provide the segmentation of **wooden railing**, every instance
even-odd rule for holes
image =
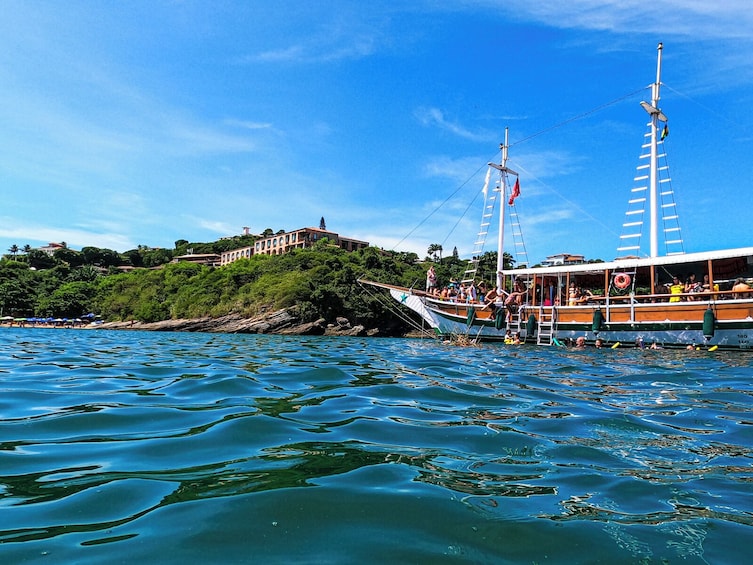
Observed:
[[[738,292],[730,290],[728,291],[716,291],[670,294],[666,293],[654,294],[632,294],[611,296],[607,297],[603,295],[592,295],[579,300],[576,306],[582,305],[607,302],[607,298],[609,303],[628,303],[632,302],[637,303],[660,303],[669,302],[673,298],[680,298],[672,302],[688,302],[693,301],[702,302],[720,300],[740,299],[742,298],[746,299],[753,298],[753,290],[749,292]]]

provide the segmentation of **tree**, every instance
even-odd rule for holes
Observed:
[[[66,248],[62,248],[57,250],[53,253],[53,257],[58,261],[62,261],[68,263],[72,267],[77,267],[83,264],[84,260],[82,254],[74,250]]]
[[[14,244],[8,249],[8,250],[14,258],[15,258],[19,250],[19,249],[18,245]]]
[[[117,266],[121,265],[124,261],[120,254],[116,251],[107,248],[103,248],[101,251],[102,267],[106,267]]]
[[[81,254],[83,258],[83,264],[92,265],[101,265],[102,261],[102,256],[101,251],[98,247],[90,246],[86,246],[81,248]]]
[[[38,313],[43,316],[76,317],[92,310],[93,305],[92,300],[95,293],[95,286],[89,282],[76,281],[65,283],[51,293],[51,295],[43,297],[39,300],[38,307]]]
[[[478,257],[478,263],[477,268],[480,277],[493,280],[496,278],[497,264],[497,259],[498,255],[496,251],[487,251]],[[514,268],[515,260],[509,252],[503,252],[503,268],[507,270]]]
[[[142,262],[143,266],[149,268],[158,266],[170,262],[173,256],[172,252],[166,249],[160,248],[155,249],[151,249],[143,254]]]
[[[442,258],[442,252],[443,248],[441,244],[434,243],[429,246],[427,253],[429,255],[436,261],[437,259],[437,254],[439,257],[439,261],[441,264]]]
[[[91,246],[82,247],[81,254],[83,257],[83,264],[100,266],[105,268],[112,266],[117,266],[123,263],[123,259],[121,258],[120,254],[113,250],[105,248],[99,248]]]
[[[324,217],[322,216],[320,220],[320,226],[319,226],[321,230],[326,230],[326,225]]]
[[[32,249],[27,256],[28,266],[36,269],[48,269],[54,267],[56,263],[55,259],[39,249]]]
[[[8,279],[0,283],[0,315],[31,315],[33,312],[33,306],[35,298],[33,284],[30,277],[23,270],[10,274]]]
[[[32,249],[32,248],[29,244],[25,244],[22,250],[24,254],[28,254]]]
[[[142,254],[139,249],[133,249],[127,251],[122,254],[131,266],[135,267],[143,267],[143,259]]]
[[[71,272],[68,278],[70,282],[92,282],[96,280],[100,275],[98,271],[94,266],[88,265],[84,265]]]
[[[452,256],[454,260],[458,260],[459,258],[457,247],[455,246],[453,249],[453,251]]]

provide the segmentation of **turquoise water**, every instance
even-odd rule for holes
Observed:
[[[619,350],[576,350],[496,345],[466,348],[415,340],[263,336],[3,328],[0,332],[0,560],[5,563],[191,563],[746,563],[753,532],[753,355],[744,353]]]

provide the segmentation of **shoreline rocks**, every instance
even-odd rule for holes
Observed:
[[[385,335],[378,329],[368,329],[361,325],[351,325],[350,321],[343,317],[338,317],[335,323],[328,323],[323,319],[304,323],[299,319],[295,307],[275,311],[251,318],[246,318],[234,313],[216,318],[206,317],[191,319],[181,319],[152,322],[129,321],[117,322],[106,322],[93,326],[86,326],[85,329],[139,330],[146,331],[172,331],[222,333],[236,333],[298,335],[366,336]]]

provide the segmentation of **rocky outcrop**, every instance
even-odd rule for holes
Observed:
[[[296,308],[286,308],[251,318],[246,318],[236,314],[232,314],[215,318],[206,317],[194,319],[169,320],[147,323],[137,321],[115,322],[108,322],[86,328],[111,329],[127,329],[151,331],[173,331],[227,333],[277,334],[286,335],[330,335],[353,336],[375,336],[381,334],[378,329],[367,330],[362,324],[353,326],[347,318],[338,317],[334,324],[328,324],[323,318],[312,322],[302,322],[298,316]]]

